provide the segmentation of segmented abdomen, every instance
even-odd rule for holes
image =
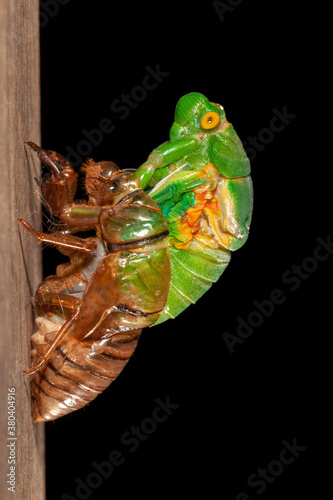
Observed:
[[[37,421],[44,421],[53,420],[85,406],[103,391],[122,371],[135,350],[141,331],[137,329],[113,335],[110,339],[91,342],[78,341],[74,338],[66,338],[53,354],[43,371],[33,375],[31,383],[33,403],[33,418]],[[31,337],[36,350],[32,352],[33,359],[49,343],[62,325],[64,321],[61,317],[53,316],[49,319],[40,316],[35,320],[39,330]]]

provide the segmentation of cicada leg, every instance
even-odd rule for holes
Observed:
[[[154,150],[149,156],[146,162],[143,163],[137,170],[142,188],[146,189],[153,177],[156,170],[164,167],[178,161],[198,149],[201,142],[199,137],[193,137],[189,138],[182,138],[178,140],[164,143]]]
[[[53,151],[43,149],[32,142],[25,143],[36,152],[43,165],[49,169],[49,173],[36,181],[41,187],[43,199],[48,210],[54,215],[60,219],[66,230],[72,233],[78,230],[90,228],[98,223],[99,207],[93,206],[83,203],[74,202],[77,185],[77,179],[78,175],[74,170],[70,162],[60,154]]]
[[[36,291],[35,300],[35,306],[36,310],[46,311],[50,311],[49,314],[55,313],[59,312],[62,316],[68,317],[62,326],[54,336],[54,333],[50,333],[51,339],[50,345],[40,353],[39,361],[33,365],[24,373],[31,375],[42,369],[45,365],[70,328],[80,311],[81,299],[66,292],[69,284],[62,279],[55,276],[52,276],[43,281]]]
[[[25,144],[33,149],[37,154],[43,165],[49,169],[51,175],[44,176],[44,178],[37,180],[38,183],[41,187],[43,198],[48,209],[51,213],[59,217],[66,205],[71,205],[73,202],[77,186],[77,176],[70,162],[64,157],[56,152],[43,149],[32,142],[29,142]]]
[[[31,375],[41,370],[46,364],[57,347],[61,343],[63,339],[74,322],[76,317],[80,314],[80,306],[78,300],[77,303],[73,303],[73,307],[74,311],[72,316],[63,324],[49,346],[40,358],[39,362],[31,367],[31,368],[25,371],[26,374]],[[58,297],[55,298],[61,302],[61,299]]]
[[[35,236],[38,241],[53,245],[55,245],[59,251],[66,255],[70,255],[74,252],[80,252],[89,253],[93,252],[97,249],[97,245],[95,242],[91,241],[68,234],[65,234],[60,232],[58,233],[48,234],[38,231],[34,228],[27,222],[20,218],[18,218],[18,221]]]
[[[45,280],[38,288],[36,292],[34,303],[37,310],[50,311],[50,314],[59,312],[64,316],[68,316],[67,310],[71,316],[80,302],[80,299],[70,294],[64,293],[67,283],[64,283],[62,279],[55,276],[51,276]]]

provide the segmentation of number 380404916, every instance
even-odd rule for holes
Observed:
[[[31,142],[27,143],[36,153],[48,172],[39,182],[46,206],[59,222],[50,234],[38,232],[24,220],[18,219],[40,242],[51,244],[69,258],[69,262],[59,265],[55,276],[49,276],[38,286],[34,300],[37,330],[33,335],[32,366],[26,373],[30,374],[33,403],[33,416],[36,421],[52,420],[83,407],[104,390],[122,371],[136,347],[142,328],[174,318],[192,303],[196,302],[222,274],[230,259],[230,251],[238,249],[247,239],[252,211],[252,187],[249,161],[234,128],[227,120],[222,106],[211,102],[200,93],[190,93],[180,99],[175,109],[175,120],[170,131],[170,140],[157,147],[137,170],[121,170],[112,162],[87,160],[82,167],[85,177],[86,202],[74,201],[78,177],[69,161],[57,153],[43,149]],[[93,229],[96,234],[85,238],[74,235]]]

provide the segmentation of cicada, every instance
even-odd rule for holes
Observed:
[[[50,234],[37,231],[24,220],[18,219],[40,242],[53,245],[70,261],[57,266],[56,275],[47,277],[37,288],[34,300],[37,330],[32,336],[32,367],[25,372],[30,374],[33,403],[33,418],[37,421],[53,420],[85,406],[106,388],[120,373],[135,350],[142,329],[176,317],[191,304],[196,302],[222,274],[230,259],[230,251],[240,248],[247,239],[251,220],[253,196],[249,161],[234,128],[227,120],[222,106],[211,102],[200,93],[191,93],[181,98],[176,106],[175,119],[170,131],[170,140],[157,147],[137,170],[122,170],[112,161],[95,162],[89,158],[81,167],[85,178],[86,202],[75,201],[77,174],[68,160],[56,152],[46,150],[31,142],[27,143],[37,154],[48,173],[39,180],[45,205],[58,222]],[[84,236],[92,231],[94,236]]]

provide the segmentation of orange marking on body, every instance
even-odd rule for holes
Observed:
[[[172,244],[177,248],[186,249],[196,232],[198,232],[200,228],[200,218],[204,209],[205,210],[208,205],[213,212],[217,214],[219,207],[217,201],[213,200],[218,183],[219,173],[213,163],[211,163],[204,166],[201,171],[202,175],[207,181],[206,183],[194,189],[196,203],[194,207],[190,207],[185,213],[184,217],[176,223],[178,236],[181,236],[181,241],[173,239]]]

